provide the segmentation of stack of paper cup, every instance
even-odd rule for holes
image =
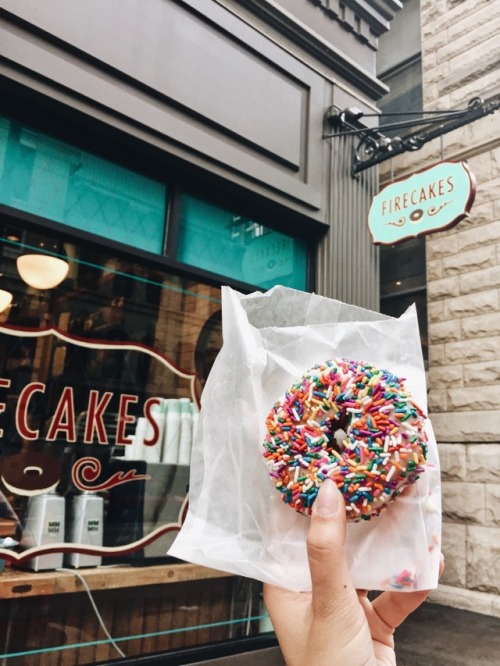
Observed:
[[[152,406],[150,417],[155,423],[157,430],[154,427],[152,423],[148,420],[146,426],[145,435],[143,441],[143,460],[150,463],[159,463],[161,460],[162,446],[164,427],[164,414],[162,404]],[[145,442],[153,440],[154,438],[156,440],[154,444],[146,444]]]
[[[136,429],[132,437],[132,441],[130,444],[126,444],[124,448],[124,459],[133,461],[142,459],[142,453],[143,443],[146,425],[146,418],[139,418],[136,423]]]
[[[180,433],[179,446],[178,465],[189,465],[191,460],[192,436],[192,418],[191,403],[189,398],[179,398],[180,408]]]
[[[199,410],[198,406],[196,402],[192,402],[191,404],[192,420],[192,442],[191,446],[192,446],[195,440],[198,423],[199,417]]]
[[[143,460],[150,463],[163,463],[173,465],[190,465],[191,451],[198,420],[198,406],[188,398],[163,399],[160,404],[152,407],[150,418],[155,421],[159,434],[155,445],[147,445],[145,441],[151,440],[155,433],[155,429],[150,421],[144,417],[137,418],[136,428],[131,444],[126,445],[124,451],[125,460]]]
[[[168,399],[165,401],[166,405],[165,423],[163,445],[163,449],[161,461],[167,464],[176,465],[178,461],[180,437],[180,425],[181,421],[180,410],[180,404],[178,399]]]
[[[131,444],[126,445],[124,454],[126,460],[141,460],[152,463],[156,463],[160,462],[163,436],[165,424],[164,415],[160,404],[157,407],[152,409],[150,417],[155,422],[157,430],[156,443],[148,445],[144,441],[151,441],[155,435],[155,429],[150,421],[144,417],[137,418],[136,429]]]

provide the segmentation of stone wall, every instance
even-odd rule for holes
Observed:
[[[426,244],[429,333],[429,406],[438,441],[442,468],[443,514],[443,549],[447,563],[440,591],[434,598],[444,602],[500,616],[500,485],[500,146],[470,158],[468,162],[477,179],[476,202],[469,217],[452,230],[428,237]],[[465,594],[465,590],[474,591],[472,595]]]
[[[444,136],[442,150],[444,159],[466,159],[477,180],[476,198],[470,216],[451,230],[430,236],[426,240],[429,334],[429,407],[438,442],[442,469],[443,515],[443,550],[447,562],[440,589],[431,596],[436,601],[500,617],[500,110],[493,115]],[[427,109],[463,107],[475,94],[487,99],[500,94],[500,6],[485,0],[422,0],[422,58],[424,102]],[[429,150],[442,152],[438,139]],[[432,154],[426,158],[432,163]]]
[[[405,175],[441,160],[466,160],[476,178],[476,198],[469,217],[450,230],[428,236],[426,240],[429,343],[429,406],[439,448],[442,471],[443,510],[443,545],[446,567],[439,589],[430,595],[433,601],[500,617],[500,110],[495,113],[428,143],[420,151],[395,158],[391,166],[394,177]],[[473,96],[480,96],[486,101],[500,97],[500,4],[485,0],[421,0],[422,65],[424,106],[427,110],[463,108]],[[389,163],[383,163],[381,177],[390,178]]]

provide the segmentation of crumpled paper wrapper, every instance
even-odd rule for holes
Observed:
[[[244,295],[224,286],[222,293],[223,344],[204,389],[200,414],[192,455],[188,515],[168,554],[184,560],[298,591],[311,590],[311,583],[306,548],[309,519],[284,504],[269,475],[262,453],[266,418],[274,403],[305,370],[330,358],[341,357],[372,363],[406,379],[406,387],[423,411],[427,410],[425,375],[415,307],[411,307],[400,318],[393,318],[331,299],[278,286],[268,292]],[[426,471],[377,517],[347,526],[346,547],[351,575],[356,588],[374,590],[396,589],[404,591],[436,588],[440,556],[441,510],[439,463],[435,438],[429,420],[426,429],[429,442]]]

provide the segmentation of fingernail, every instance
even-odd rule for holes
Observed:
[[[331,517],[337,513],[341,507],[341,497],[339,492],[332,480],[327,479],[322,483],[313,507],[313,512],[317,515],[324,517]]]

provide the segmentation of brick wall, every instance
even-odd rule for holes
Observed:
[[[443,158],[448,159],[466,159],[477,180],[476,199],[470,216],[451,230],[430,236],[426,239],[429,334],[429,406],[438,441],[442,470],[443,510],[443,550],[447,561],[441,587],[432,597],[436,601],[500,617],[500,110],[495,114],[445,136],[443,140]],[[486,0],[422,0],[422,57],[424,104],[429,109],[462,107],[475,95],[487,98],[500,94],[500,5]],[[422,157],[430,163],[440,158],[441,146],[439,140],[433,142]]]

